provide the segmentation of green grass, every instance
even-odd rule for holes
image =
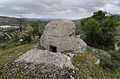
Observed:
[[[9,50],[0,51],[0,66],[2,66],[7,63],[11,62],[18,58],[18,57],[32,48],[36,43],[37,42],[31,42],[31,43],[18,46],[17,46],[13,48],[7,49]]]
[[[90,79],[88,78],[97,79],[118,79],[116,78],[120,75],[119,71],[120,73],[119,69],[120,71],[120,61],[118,59],[120,58],[116,57],[116,55],[118,53],[113,53],[115,54],[113,57],[111,54],[111,58],[110,58],[106,56],[102,55],[102,53],[98,52],[100,53],[96,53],[91,50],[94,48],[89,48],[86,52],[82,53],[79,53],[75,55],[72,59],[73,64],[75,67],[75,73],[73,73],[74,78],[77,79]],[[97,60],[98,59],[102,60],[100,62],[100,64],[95,64],[95,63]]]
[[[117,65],[115,61],[110,58],[101,58],[101,62],[100,66],[104,68],[105,69],[109,69],[114,72],[116,72],[118,69],[119,65],[118,64]]]
[[[17,46],[17,43],[16,42],[6,41],[8,42],[4,42],[0,43],[0,51],[9,50],[7,49],[13,48]]]
[[[120,53],[115,52],[113,51],[108,53],[111,55],[111,58],[108,57],[102,53],[98,50],[97,54],[93,49],[95,49],[96,48],[88,47],[88,50],[83,53],[79,53],[75,54],[73,58],[72,57],[72,62],[75,68],[74,71],[76,71],[72,73],[72,76],[76,79],[90,79],[88,78],[97,79],[117,79],[117,78],[120,74]],[[31,43],[18,46],[8,49],[9,50],[0,51],[0,67],[2,68],[3,65],[11,62],[18,58],[18,57],[26,52],[32,48],[38,41],[36,42],[31,42]],[[100,63],[101,64],[96,64],[96,62],[99,58],[101,60]],[[41,46],[40,47],[41,49]]]

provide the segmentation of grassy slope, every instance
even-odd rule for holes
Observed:
[[[88,78],[97,79],[117,79],[117,78],[120,74],[120,53],[115,53],[117,52],[111,53],[110,52],[111,58],[109,58],[103,55],[99,52],[100,53],[96,53],[91,50],[94,48],[89,47],[89,50],[83,53],[79,53],[74,56],[72,60],[75,67],[76,67],[75,72],[74,74],[73,72],[73,76],[77,79],[90,79]],[[98,60],[96,59],[100,59],[101,60],[100,64],[96,64],[94,63]]]
[[[13,48],[7,49],[9,50],[0,51],[0,66],[1,66],[7,63],[11,62],[16,59],[21,55],[32,48],[34,44],[35,46],[36,42],[31,42],[31,43],[23,45],[17,46]]]
[[[93,51],[93,48],[89,47],[87,51],[83,53],[77,53],[72,59],[73,64],[75,67],[75,72],[72,73],[72,75],[73,75],[75,79],[86,79],[90,78],[97,79],[117,79],[117,75],[118,77],[120,74],[120,53],[112,52],[110,53],[111,57],[112,58],[108,58],[108,57],[104,55],[99,52],[97,53]],[[21,55],[33,47],[33,45],[37,42],[33,42],[31,43],[15,47],[5,51],[0,51],[0,67],[2,68],[3,65],[13,61],[16,59]],[[101,63],[99,64],[95,64],[95,63],[99,58],[101,61]],[[21,72],[25,73],[25,70],[23,69],[22,68]],[[11,66],[10,69],[7,70],[12,70]],[[32,77],[30,76],[29,76],[30,78]],[[14,66],[13,67],[14,69]],[[34,72],[33,73],[34,75]]]

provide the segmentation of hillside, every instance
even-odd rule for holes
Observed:
[[[104,51],[94,48],[90,47],[89,46],[87,51],[83,53],[79,53],[75,54],[73,51],[74,56],[72,58],[72,62],[75,68],[74,70],[70,70],[69,68],[61,68],[56,66],[52,64],[46,65],[48,64],[43,63],[39,64],[32,63],[18,62],[14,62],[14,60],[18,58],[21,55],[31,48],[35,43],[31,44],[33,43],[25,45],[16,47],[11,49],[7,51],[0,51],[0,57],[1,57],[0,61],[3,61],[1,62],[0,63],[0,78],[3,79],[7,79],[5,78],[11,79],[16,78],[21,79],[19,78],[26,79],[26,78],[29,79],[35,78],[34,79],[40,78],[45,79],[71,79],[73,76],[76,79],[91,79],[89,78],[96,79],[119,79],[118,76],[119,78],[120,61],[119,62],[120,56],[120,54],[115,52],[113,54],[112,52],[108,54],[107,55]],[[20,48],[22,49],[20,52]],[[4,54],[1,53],[5,52],[4,53]],[[17,51],[19,52],[16,52]]]
[[[27,28],[22,29],[22,32],[18,29],[11,28],[7,29],[0,29],[0,40],[1,38],[0,45],[0,79],[120,79],[120,55],[119,51],[120,45],[120,35],[119,31],[120,29],[119,24],[120,20],[118,19],[116,15],[106,15],[103,11],[99,11],[97,12],[96,12],[90,17],[84,19],[71,21],[70,20],[60,19],[54,20],[49,22],[49,21],[34,20],[34,21],[30,20],[26,27]],[[7,21],[9,18],[8,19],[5,18]]]
[[[0,16],[0,25],[9,25],[17,23],[17,18],[12,17]]]
[[[49,22],[46,26],[43,33],[42,34],[41,38],[36,40],[34,39],[29,42],[28,41],[26,45],[26,39],[23,43],[19,41],[17,42],[4,42],[5,45],[9,45],[12,46],[7,49],[0,51],[0,78],[3,79],[7,79],[5,78],[12,79],[41,79],[90,79],[119,79],[120,77],[120,53],[114,50],[109,50],[105,51],[85,44],[85,42],[81,39],[76,37],[75,34],[75,25],[72,21],[60,19]],[[28,34],[30,30],[30,35],[32,31],[27,27],[27,29],[23,32],[26,36]],[[13,31],[12,29],[2,31],[10,34],[15,32],[16,30]],[[78,26],[80,25],[79,21],[77,21]],[[78,47],[72,47],[73,44]],[[63,47],[59,47],[62,43]],[[79,46],[79,50],[76,51],[76,50]],[[53,26],[54,30],[50,28]],[[29,39],[30,36],[25,37]],[[61,34],[54,34],[56,33],[60,32],[59,33]],[[69,25],[73,25],[70,28]],[[66,39],[64,41],[64,38],[68,38]],[[61,44],[57,46],[56,44]],[[33,23],[33,25],[35,24],[37,23]],[[60,36],[63,34],[64,36]],[[75,50],[72,48],[76,48]],[[68,35],[64,35],[64,34],[66,34]],[[66,49],[70,48],[69,49],[69,50]],[[53,46],[50,45],[55,45]],[[66,46],[67,48],[64,47]]]
[[[10,17],[4,16],[0,16],[0,25],[18,25],[20,23],[19,20],[19,19],[23,19],[25,21],[22,21],[23,25],[27,26],[26,25],[28,24],[32,21],[37,21],[40,25],[42,21],[43,24],[43,22],[47,22],[53,19],[49,19],[41,18],[40,19],[34,18],[20,18]]]
[[[25,26],[30,22],[35,20],[31,19],[20,17],[19,18],[13,17],[1,16],[0,17],[0,25],[19,25],[22,21],[22,24]],[[20,19],[22,19],[21,21],[20,23]]]

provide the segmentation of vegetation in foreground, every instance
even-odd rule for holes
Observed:
[[[62,69],[52,64],[46,65],[45,63],[37,64],[30,63],[18,62],[11,62],[13,63],[6,64],[4,67],[0,68],[0,79],[8,79],[6,78],[11,79],[70,79],[70,74],[71,70],[68,69],[70,68],[62,68]]]
[[[98,49],[90,47],[88,47],[88,50],[86,52],[82,53],[78,53],[72,58],[72,62],[75,67],[74,72],[72,71],[74,70],[69,70],[68,68],[64,68],[62,69],[50,64],[51,65],[45,65],[44,63],[38,64],[27,63],[19,62],[11,62],[14,60],[24,53],[25,52],[29,50],[35,43],[30,43],[25,45],[19,46],[9,50],[9,51],[13,51],[13,54],[12,52],[8,53],[8,51],[3,51],[7,53],[5,54],[0,54],[1,59],[0,60],[1,61],[0,64],[0,74],[1,72],[0,78],[20,78],[24,79],[28,78],[29,79],[34,77],[35,78],[42,78],[46,79],[51,78],[59,78],[70,79],[70,75],[71,75],[76,79],[90,79],[88,78],[97,79],[117,79],[120,75],[120,54],[116,52],[111,51],[108,53],[112,56],[110,57],[105,55]],[[93,50],[96,49],[97,51],[97,52]],[[97,61],[100,60],[100,62]],[[54,75],[54,76],[51,75],[55,74]],[[14,52],[17,51],[19,52]],[[24,50],[21,50],[22,49]]]
[[[17,46],[9,49],[8,50],[0,51],[0,67],[3,66],[3,65],[13,61],[18,58],[18,57],[32,48],[37,42],[31,42],[31,43]]]
[[[72,60],[73,62],[74,67],[75,65],[75,73],[73,73],[74,78],[77,79],[90,79],[88,78],[97,79],[118,79],[118,78],[120,75],[120,53],[115,52],[111,52],[109,53],[111,56],[111,58],[108,57],[102,54],[102,52],[97,51],[99,52],[92,51],[96,48],[88,47],[88,50],[87,51],[83,53],[79,53],[74,56]],[[99,59],[100,61],[100,63],[96,63],[98,62]]]

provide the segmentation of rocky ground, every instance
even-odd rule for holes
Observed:
[[[75,68],[74,67],[72,64],[71,58],[68,56],[59,52],[56,53],[48,51],[48,50],[33,49],[31,49],[31,50],[19,57],[15,62],[19,62],[17,61],[24,62],[33,63],[42,64],[40,63],[52,64],[59,67],[63,68],[64,66],[70,68],[71,69]]]
[[[13,63],[6,64],[4,67],[0,68],[0,72],[1,76],[0,74],[0,79],[72,79],[71,73],[72,71],[73,70],[66,67],[62,68],[61,68],[52,64],[47,64],[43,63],[39,64],[28,63],[22,62],[11,62]]]
[[[57,53],[52,52],[45,50],[38,49],[34,48],[22,55],[16,60],[10,63],[3,65],[5,66],[0,67],[0,79],[74,79],[72,75],[72,74],[74,71],[74,66],[72,64],[71,58],[68,56],[59,52]]]
[[[120,69],[119,58],[120,55],[115,53],[109,53],[99,49],[91,48],[93,47],[88,47],[86,51],[82,53],[68,52],[57,53],[46,51],[48,50],[44,50],[33,48],[24,54],[22,55],[14,61],[12,61],[9,63],[7,63],[2,66],[0,66],[0,79],[119,79],[119,74],[115,72],[119,72]],[[22,49],[19,50],[23,50],[23,47]]]

